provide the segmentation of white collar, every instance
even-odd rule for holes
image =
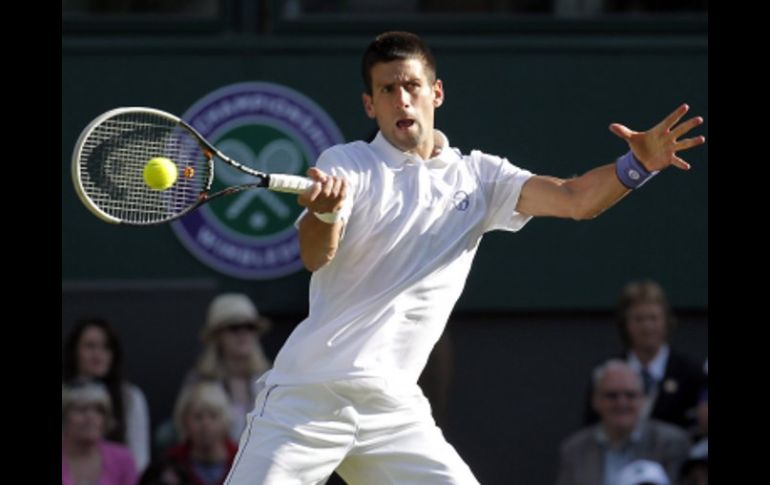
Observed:
[[[434,129],[434,140],[439,153],[430,159],[424,160],[418,155],[402,151],[390,143],[384,136],[380,130],[370,144],[374,150],[378,153],[388,165],[395,167],[400,167],[406,163],[410,162],[417,163],[424,163],[429,168],[443,168],[459,160],[459,156],[450,146],[447,138],[439,129]]]
[[[653,359],[647,366],[648,371],[657,382],[661,382],[665,375],[665,371],[670,351],[668,344],[664,344]],[[633,351],[629,351],[628,358],[628,363],[630,367],[641,373],[643,366],[636,355]]]

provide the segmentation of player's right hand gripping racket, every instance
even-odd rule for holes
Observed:
[[[228,157],[203,138],[195,129],[183,120],[167,112],[145,107],[126,107],[110,110],[95,118],[82,132],[74,149],[72,160],[72,177],[78,195],[89,210],[104,221],[133,225],[152,225],[166,222],[179,218],[203,204],[218,197],[242,191],[246,189],[263,188],[281,192],[300,193],[312,185],[313,181],[302,176],[283,174],[267,174],[251,168]],[[160,157],[168,159],[175,163],[176,181],[164,191],[151,188],[145,183],[144,174],[145,165],[151,160]],[[214,176],[214,157],[254,177],[254,182],[229,187],[214,193],[210,191]]]

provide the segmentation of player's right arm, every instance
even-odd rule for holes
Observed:
[[[299,222],[299,233],[300,253],[303,263],[308,270],[313,272],[318,270],[330,262],[335,256],[341,237],[344,221],[340,220],[332,223],[326,222],[320,219],[314,214],[326,214],[339,212],[342,208],[343,202],[347,194],[348,184],[344,178],[330,175],[313,166],[306,175],[317,182],[298,197],[298,203],[309,210]]]

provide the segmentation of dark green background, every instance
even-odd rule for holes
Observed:
[[[370,37],[351,35],[335,37],[327,35],[243,37],[64,37],[62,47],[62,278],[66,281],[132,279],[216,279],[221,287],[244,288],[257,295],[265,312],[284,314],[300,313],[306,304],[308,272],[269,281],[247,282],[219,275],[190,256],[166,226],[151,228],[114,227],[98,220],[82,207],[72,188],[69,172],[71,151],[81,129],[96,115],[116,106],[147,105],[179,114],[207,93],[230,83],[254,80],[284,84],[315,100],[336,121],[347,141],[368,136],[374,125],[363,113],[360,100],[359,57]],[[436,54],[447,100],[437,114],[437,125],[463,153],[475,148],[503,156],[537,173],[568,177],[608,162],[626,151],[626,145],[606,129],[611,122],[621,122],[634,129],[647,129],[684,101],[707,120],[698,132],[708,135],[708,62],[706,34],[679,35],[565,34],[530,34],[525,37],[513,35],[426,35]],[[606,308],[626,280],[647,276],[662,282],[676,307],[705,308],[708,300],[708,144],[683,155],[695,167],[688,174],[671,168],[596,220],[584,222],[536,218],[518,234],[494,233],[485,236],[458,311],[495,311]]]

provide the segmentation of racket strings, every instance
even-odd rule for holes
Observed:
[[[95,127],[84,142],[79,162],[81,182],[84,190],[94,203],[106,213],[127,222],[139,224],[151,224],[166,220],[187,210],[197,202],[200,193],[206,189],[210,167],[197,142],[186,130],[173,121],[151,113],[133,112],[123,113],[107,119]],[[143,172],[148,161],[157,157],[169,158],[175,163],[178,171],[176,182],[166,190],[152,190],[144,181]]]

